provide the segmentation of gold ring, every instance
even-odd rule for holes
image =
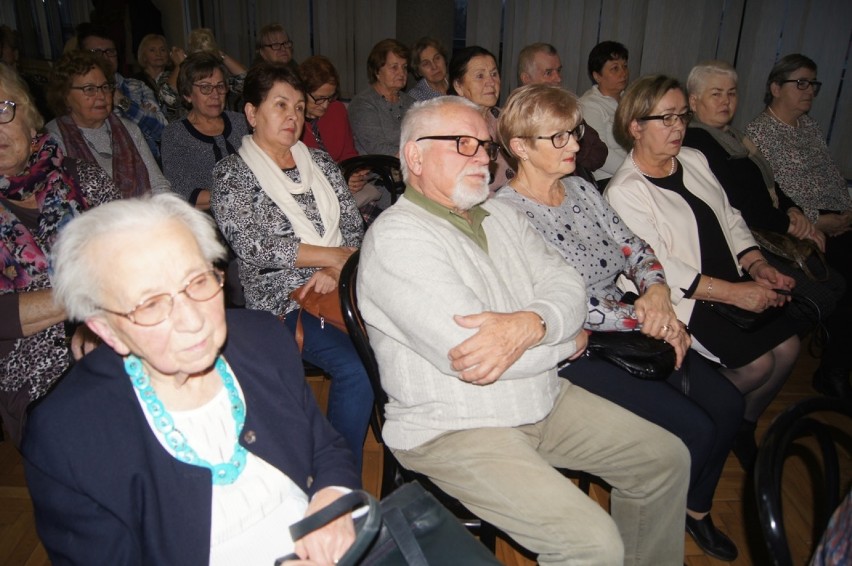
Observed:
[[[670,328],[668,325],[663,325],[662,328],[663,331],[668,332]]]

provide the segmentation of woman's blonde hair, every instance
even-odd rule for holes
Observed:
[[[0,64],[0,84],[5,92],[7,97],[15,103],[16,120],[23,120],[28,129],[37,131],[41,130],[44,124],[44,120],[34,103],[33,99],[26,85],[13,68],[4,64]]]
[[[219,48],[212,30],[208,28],[196,28],[190,33],[188,45],[188,53],[194,53],[200,51],[205,51],[220,52]]]
[[[510,146],[510,139],[515,138],[523,138],[539,135],[545,125],[568,122],[572,125],[568,129],[573,129],[582,119],[577,97],[572,93],[558,86],[543,84],[530,84],[514,90],[501,111],[497,129],[498,139],[504,150],[514,159],[519,159]]]
[[[168,50],[168,44],[165,36],[157,34],[149,34],[144,36],[140,42],[137,51],[137,61],[140,67],[145,68],[148,64],[147,58],[144,54],[150,43],[157,41],[162,41]]]

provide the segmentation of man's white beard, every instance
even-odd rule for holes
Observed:
[[[466,211],[483,202],[487,199],[490,193],[487,180],[490,177],[487,166],[474,166],[465,169],[458,175],[452,195],[452,199],[455,206],[458,210]],[[465,177],[471,174],[480,174],[484,175],[482,183],[472,187],[464,185]]]

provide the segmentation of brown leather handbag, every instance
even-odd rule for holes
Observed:
[[[304,332],[301,319],[302,312],[306,311],[320,320],[321,327],[328,323],[347,334],[347,330],[344,321],[338,293],[334,291],[324,294],[316,292],[312,287],[301,301],[297,297],[302,294],[303,285],[289,294],[291,299],[297,302],[300,306],[295,332],[295,338],[300,351],[303,349],[304,337]]]

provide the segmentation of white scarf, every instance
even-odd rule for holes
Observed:
[[[301,179],[300,183],[293,182],[272,159],[256,143],[250,134],[243,137],[239,154],[257,178],[261,188],[288,218],[295,234],[301,241],[308,244],[326,247],[338,247],[343,245],[343,239],[339,228],[340,214],[340,203],[334,190],[322,172],[315,164],[307,147],[300,140],[290,149],[295,162]],[[292,195],[303,194],[312,190],[325,231],[321,237],[314,225]]]

